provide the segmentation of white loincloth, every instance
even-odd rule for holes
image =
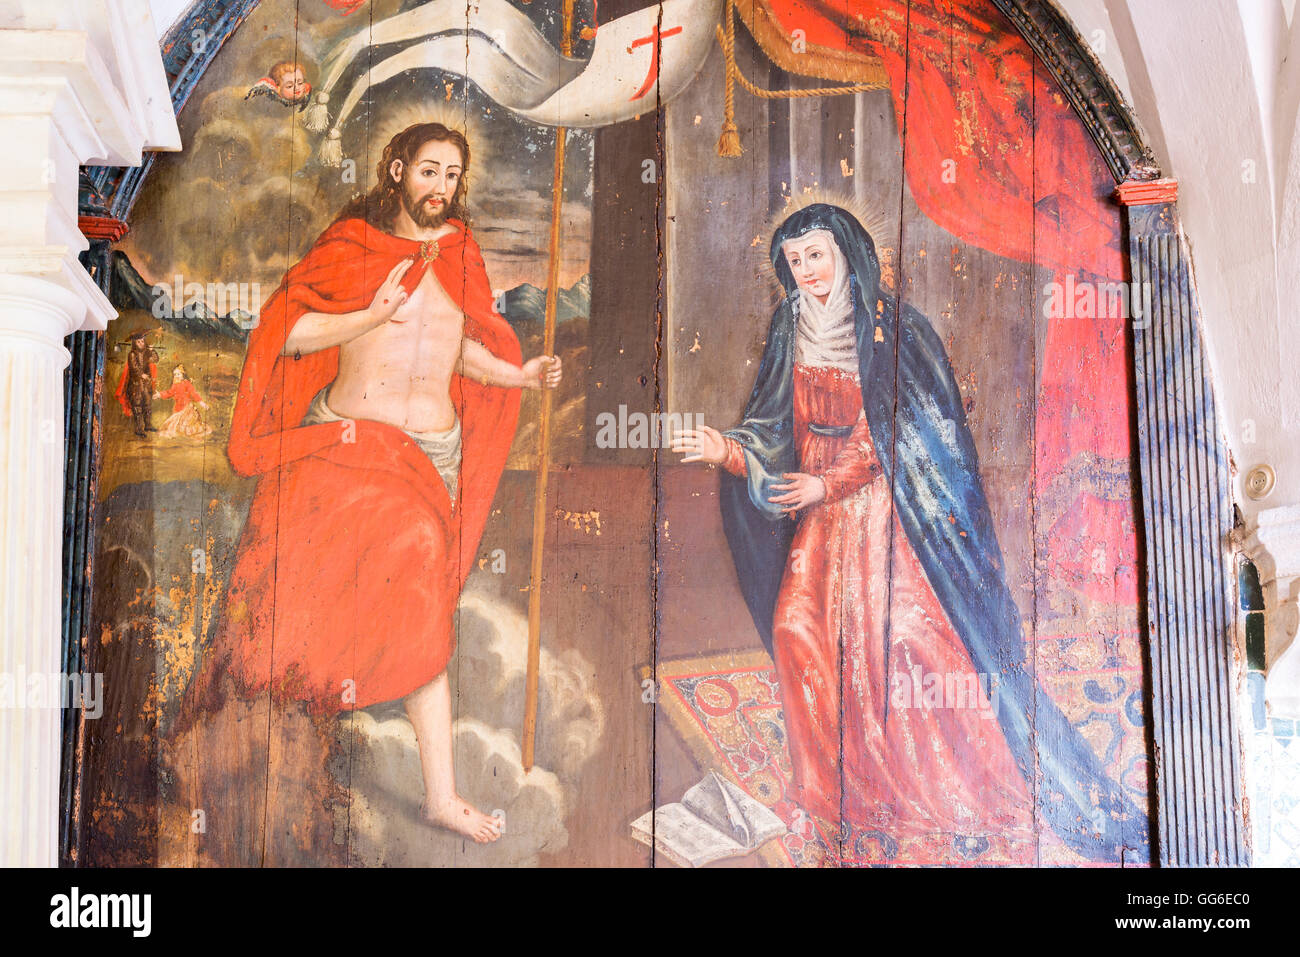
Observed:
[[[456,500],[460,467],[462,459],[462,433],[460,420],[458,416],[452,427],[445,431],[414,432],[403,429],[417,444],[430,460],[442,478],[454,507]],[[338,415],[327,404],[326,397],[329,390],[328,385],[316,395],[302,421],[303,425],[348,421],[345,417]]]

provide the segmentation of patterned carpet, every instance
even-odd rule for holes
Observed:
[[[1036,848],[1032,842],[1010,841],[1000,834],[957,835],[941,833],[901,839],[879,830],[858,831],[807,814],[788,797],[792,774],[776,674],[770,658],[763,651],[661,661],[659,701],[672,726],[702,770],[715,769],[774,811],[790,828],[790,834],[768,842],[758,853],[763,865],[780,867],[851,866],[930,866],[1083,865],[1087,863],[1065,848],[1050,830],[1045,830]]]

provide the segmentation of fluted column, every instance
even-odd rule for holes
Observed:
[[[59,765],[62,701],[50,694],[61,687],[60,587],[63,480],[63,371],[70,358],[62,339],[80,325],[87,309],[76,295],[47,280],[12,275],[0,277],[0,526],[7,557],[0,569],[0,756],[4,763],[0,786],[0,862],[51,867],[56,863]]]
[[[1172,180],[1120,184],[1116,196],[1125,209],[1132,280],[1150,293],[1150,314],[1132,317],[1139,461],[1142,475],[1148,626],[1150,642],[1158,859],[1165,866],[1243,866],[1250,861],[1243,828],[1241,751],[1232,668],[1233,611],[1227,547],[1233,522],[1227,462],[1186,251],[1176,212],[1177,184]]]

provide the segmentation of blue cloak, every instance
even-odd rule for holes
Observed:
[[[831,205],[815,204],[793,214],[776,230],[769,253],[786,295],[773,316],[763,356],[741,425],[725,434],[740,442],[748,467],[747,479],[722,472],[721,503],[723,523],[745,599],[767,651],[772,652],[774,610],[796,523],[768,502],[782,473],[800,471],[793,433],[793,357],[799,290],[781,248],[786,240],[820,228],[831,232],[850,266],[863,407],[877,455],[890,484],[900,523],[951,623],[960,636],[976,671],[997,679],[996,716],[1042,819],[1076,852],[1093,861],[1149,860],[1147,817],[1108,775],[1088,743],[1026,669],[1021,616],[1007,585],[1003,561],[958,387],[944,347],[927,318],[880,287],[880,269],[871,236],[849,212]]]

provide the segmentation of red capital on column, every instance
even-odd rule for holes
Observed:
[[[1178,181],[1172,178],[1143,181],[1127,181],[1118,185],[1114,195],[1122,206],[1155,205],[1169,203],[1176,203],[1178,195]]]

